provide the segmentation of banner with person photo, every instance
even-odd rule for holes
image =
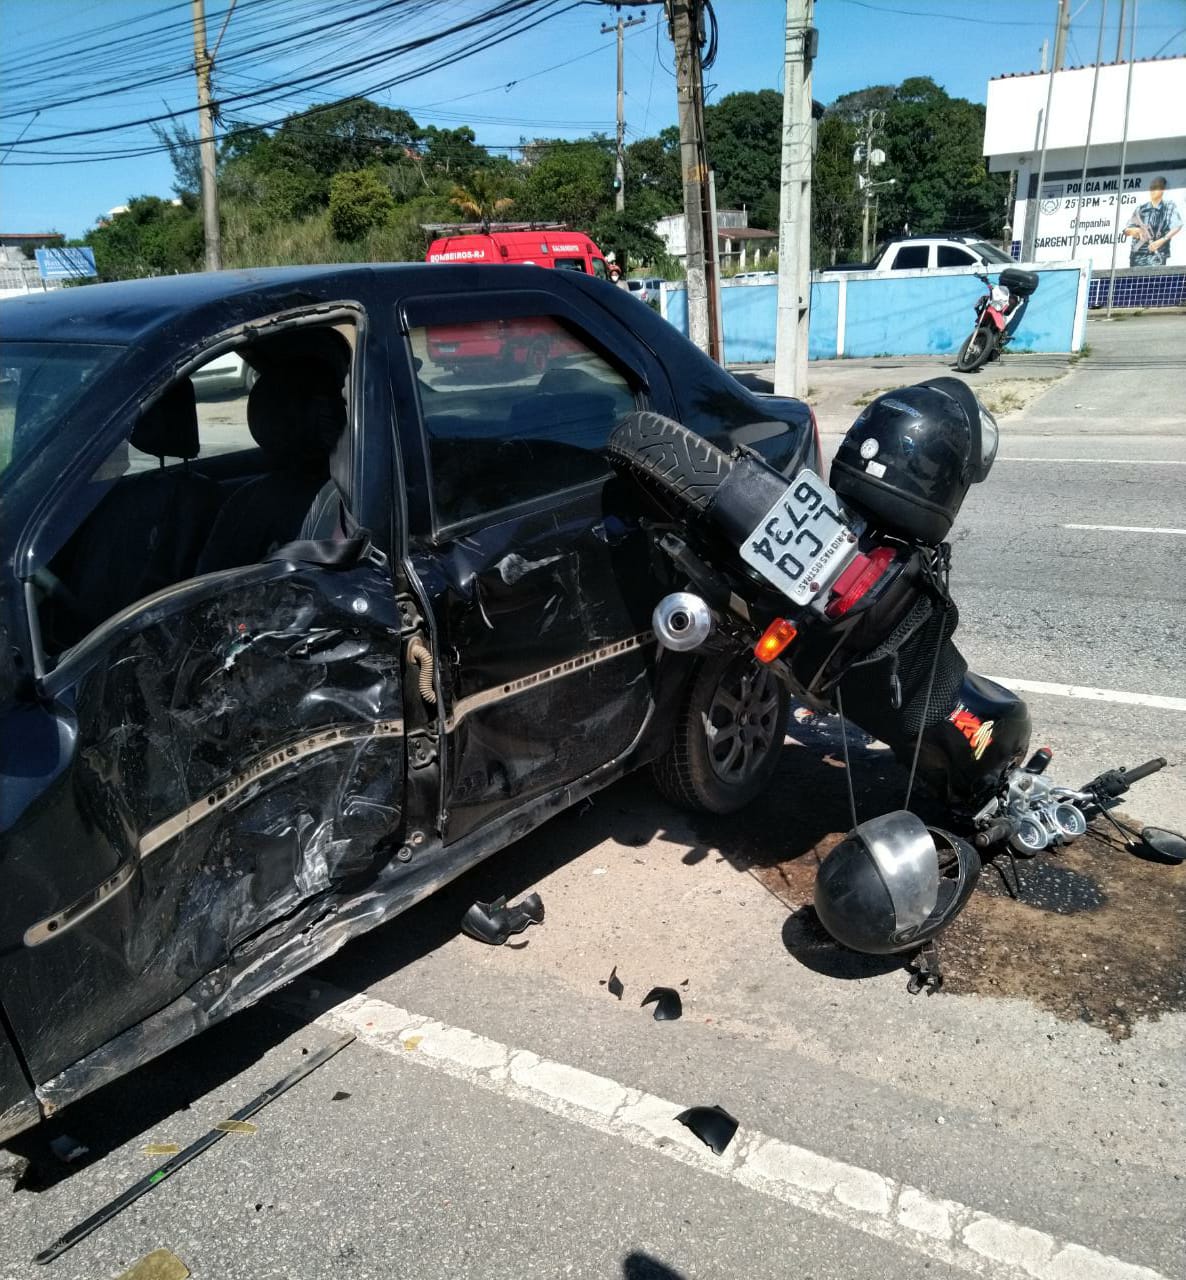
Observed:
[[[1119,172],[1089,174],[1080,192],[1080,175],[1049,178],[1042,183],[1034,255],[1036,261],[1090,260],[1094,271],[1108,270],[1113,264],[1113,244],[1117,245],[1114,264],[1118,267],[1149,268],[1186,265],[1186,238],[1181,235],[1186,208],[1186,166],[1129,168],[1121,184]]]

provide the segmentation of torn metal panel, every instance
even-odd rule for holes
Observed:
[[[595,767],[630,743],[652,706],[655,655],[649,623],[657,586],[645,568],[649,562],[646,540],[638,526],[605,514],[605,493],[594,489],[568,495],[564,504],[498,520],[412,557],[428,601],[442,655],[443,710],[447,736],[447,841],[458,839],[474,828]]]
[[[653,713],[621,754],[586,775],[484,825],[445,849],[438,840],[426,840],[410,862],[391,859],[365,886],[343,890],[323,900],[308,903],[236,951],[227,962],[201,979],[174,1001],[37,1087],[36,1093],[47,1115],[156,1057],[231,1014],[249,1006],[336,953],[348,941],[400,915],[493,852],[526,835],[562,811],[622,777],[649,758],[653,741]]]
[[[48,750],[40,793],[2,838],[6,899],[1,911],[0,994],[36,1079],[49,1078],[118,1032],[160,1009],[309,902],[321,901],[342,884],[372,877],[389,857],[403,822],[404,747],[400,628],[389,576],[370,564],[336,571],[293,565],[267,581],[238,586],[232,577],[221,592],[130,626],[58,696],[74,734],[65,764]]]

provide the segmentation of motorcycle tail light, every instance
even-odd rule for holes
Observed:
[[[768,664],[778,658],[796,637],[798,628],[786,618],[777,618],[768,627],[754,647],[754,655],[760,662]]]
[[[892,547],[877,547],[869,555],[859,554],[837,579],[832,588],[833,596],[824,611],[827,617],[835,619],[841,617],[852,609],[873,587],[888,570],[896,554]]]

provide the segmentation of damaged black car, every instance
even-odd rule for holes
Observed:
[[[603,446],[623,414],[651,408],[728,447],[745,443],[784,473],[818,464],[818,443],[806,405],[751,394],[626,292],[572,273],[513,267],[359,266],[209,274],[71,289],[2,305],[0,391],[0,1140],[259,998],[580,799],[647,762],[673,798],[717,812],[743,805],[767,780],[782,740],[787,695],[748,653],[680,654],[656,647],[650,613],[671,585],[633,488],[612,474]]]

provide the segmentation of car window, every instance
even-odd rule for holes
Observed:
[[[963,249],[947,245],[939,245],[938,250],[938,258],[937,263],[938,267],[960,267],[976,264],[976,259],[969,253]]]
[[[551,316],[535,316],[413,328],[410,338],[419,386],[422,418],[428,446],[437,527],[457,524],[607,475],[603,446],[620,417],[636,407],[636,393],[623,374],[567,327]]]
[[[575,257],[558,258],[554,260],[555,269],[560,270],[568,270],[586,273],[586,265],[583,258]]]
[[[42,342],[0,342],[0,475],[7,471],[10,463],[31,452],[63,421],[63,417],[84,394],[89,383],[124,351],[119,346]]]
[[[984,261],[999,263],[1005,265],[1014,265],[1015,261],[1009,254],[986,242],[977,242],[972,246]]]
[[[591,259],[593,275],[600,279],[608,279],[608,272],[605,261],[595,257]]]
[[[929,245],[910,245],[900,247],[892,264],[894,270],[923,269],[928,267]]]
[[[71,489],[60,541],[46,549],[51,558],[36,582],[41,638],[47,656],[58,655],[128,606],[186,579],[263,562],[278,547],[298,539],[330,479],[330,459],[341,444],[349,448],[349,389],[355,339],[352,325],[341,322],[283,328],[253,338],[250,364],[234,352],[218,353],[146,400],[127,425],[126,434],[82,484]]]
[[[213,357],[190,373],[197,413],[201,458],[253,449],[256,445],[248,427],[247,414],[248,395],[258,376],[256,371],[239,352],[229,351]],[[141,471],[159,466],[158,457],[128,446],[128,471]]]

